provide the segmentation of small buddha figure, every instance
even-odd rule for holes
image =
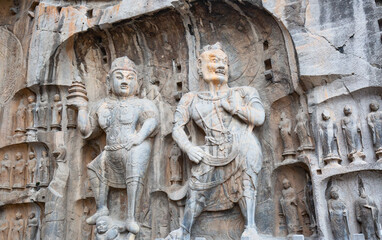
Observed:
[[[378,228],[377,226],[380,226],[379,215],[379,210],[374,200],[367,195],[364,188],[362,186],[359,191],[359,197],[355,203],[355,212],[357,220],[361,225],[362,231],[365,237],[365,240],[372,240],[381,239],[382,236],[379,235]]]
[[[26,108],[23,100],[21,100],[18,107],[16,114],[16,130],[15,128],[16,135],[24,135],[26,131]]]
[[[12,233],[11,238],[13,240],[23,240],[24,232],[24,221],[20,212],[17,212],[16,215],[15,219],[13,222],[13,224],[11,232]]]
[[[40,160],[39,171],[40,178],[39,178],[41,187],[42,186],[47,186],[49,182],[49,166],[50,164],[48,154],[46,150],[42,151],[42,156]]]
[[[370,112],[368,115],[367,120],[369,127],[371,131],[371,134],[373,138],[374,149],[378,159],[378,162],[382,162],[382,111],[379,110],[379,106],[378,102],[374,101],[373,100],[370,104]]]
[[[31,212],[28,217],[27,223],[26,236],[25,240],[36,240],[39,224],[37,217],[36,219],[36,214],[33,212]]]
[[[331,120],[330,113],[326,110],[325,109],[322,113],[322,120],[319,125],[320,126],[319,131],[319,132],[321,143],[323,158],[324,162],[325,162],[327,167],[340,167],[341,165],[340,166],[341,159],[339,155],[339,150],[337,136],[337,125]]]
[[[180,162],[181,151],[179,147],[178,147],[176,143],[174,143],[170,154],[170,166],[171,178],[170,180],[172,185],[175,184],[176,184],[180,185],[182,181],[182,170]]]
[[[38,129],[42,130],[46,130],[47,128],[47,119],[48,109],[48,105],[44,96],[41,96],[41,98],[40,102],[36,111],[37,111],[38,123]]]
[[[366,163],[362,160],[365,158],[365,154],[363,152],[362,138],[360,125],[352,114],[352,110],[350,106],[346,105],[344,108],[344,112],[345,116],[341,121],[342,129],[345,139],[347,147],[348,153],[348,158],[353,161],[352,164],[361,164]]]
[[[120,240],[124,239],[122,238],[120,233],[126,230],[125,228],[114,225],[111,218],[108,216],[102,216],[96,219],[96,240]]]
[[[289,180],[285,178],[283,181],[283,185],[282,196],[280,199],[280,203],[283,216],[285,217],[288,233],[288,235],[292,235],[297,234],[302,232],[302,228],[299,221],[298,210],[297,199],[297,195],[295,191],[291,186]]]
[[[328,201],[328,205],[330,225],[332,230],[333,235],[335,240],[350,240],[350,235],[348,223],[348,213],[346,205],[343,201],[339,199],[339,193],[338,195],[339,189],[335,186],[331,188],[330,193],[330,198]]]
[[[34,124],[35,124],[34,120],[34,116],[36,111],[36,106],[35,97],[34,95],[30,95],[28,98],[28,103],[26,117],[27,129],[34,129]]]
[[[313,150],[314,148],[312,138],[310,132],[308,116],[306,115],[302,109],[301,108],[296,116],[296,118],[297,122],[294,131],[298,137],[300,144],[298,151],[309,150]]]
[[[52,108],[51,128],[53,130],[61,130],[61,125],[62,115],[61,117],[63,105],[60,99],[60,95],[59,94],[55,94],[54,97],[54,102]]]
[[[7,240],[8,238],[9,224],[7,220],[5,218],[4,220],[0,220],[0,239],[3,240]]]
[[[13,172],[13,188],[25,188],[25,174],[26,162],[23,158],[22,154],[19,152],[17,152],[16,155],[16,161],[13,166],[14,171]]]
[[[10,173],[12,166],[11,160],[9,158],[8,153],[4,154],[3,160],[1,161],[0,180],[0,188],[6,189],[10,189]]]
[[[36,169],[37,165],[37,161],[36,156],[34,152],[30,152],[29,155],[29,161],[26,163],[27,167],[27,186],[35,186],[36,183],[35,174]]]
[[[282,140],[284,149],[282,155],[283,155],[285,159],[287,159],[294,156],[295,154],[294,148],[293,146],[293,142],[291,134],[292,125],[291,120],[287,118],[285,112],[282,112],[280,117],[279,128],[280,133]]]

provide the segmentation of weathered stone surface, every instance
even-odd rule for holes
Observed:
[[[379,239],[382,233],[380,226],[382,195],[378,188],[382,179],[382,120],[380,107],[382,103],[382,47],[381,28],[382,4],[380,0],[232,0],[228,1],[134,0],[3,0],[0,12],[0,207],[0,239],[164,239],[171,233],[183,235],[183,239],[253,239],[258,234],[261,239],[365,239]],[[114,97],[131,86],[124,68],[118,70],[126,83],[118,85],[114,62],[125,55],[135,63],[134,93],[123,100]],[[204,60],[203,47],[219,42],[226,58],[217,54]],[[206,73],[225,76],[227,83],[221,84],[216,76],[209,86],[205,87]],[[230,141],[231,133],[246,128],[248,135]],[[214,188],[195,190],[195,183],[217,183]],[[131,149],[146,145],[151,146],[134,157]],[[228,161],[234,147],[237,143],[240,154]],[[147,105],[156,111],[155,118],[142,107]],[[154,118],[156,123],[147,128],[146,120]],[[255,107],[264,111],[252,111],[255,99],[260,99]],[[144,129],[149,133],[143,139],[139,133]],[[179,234],[176,229],[186,229],[190,233]],[[261,118],[264,113],[263,123],[250,120]],[[114,164],[116,171],[110,172],[109,164]],[[212,166],[211,159],[223,166]],[[179,122],[184,132],[179,135]]]

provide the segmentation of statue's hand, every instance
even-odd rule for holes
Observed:
[[[131,139],[127,144],[125,148],[127,149],[125,150],[129,150],[134,146],[140,145],[143,141],[144,140],[142,140],[136,135],[132,137],[131,138]]]
[[[201,148],[196,146],[192,146],[191,148],[187,150],[187,154],[190,160],[197,164],[202,160],[205,155],[205,153]]]
[[[85,98],[81,97],[77,97],[69,99],[68,98],[67,105],[68,107],[72,107],[77,109],[82,108],[87,108],[88,106],[88,102]]]
[[[221,101],[221,105],[225,110],[233,115],[236,111],[238,107],[238,102],[234,93],[234,91],[230,90],[227,98],[223,98]]]

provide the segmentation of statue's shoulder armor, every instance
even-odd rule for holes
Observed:
[[[256,88],[248,86],[241,86],[239,87],[233,87],[232,90],[237,91],[242,97],[246,96],[253,97],[259,97],[259,94]]]
[[[178,105],[187,106],[191,104],[197,94],[196,92],[187,92],[189,93],[185,93],[182,97]]]

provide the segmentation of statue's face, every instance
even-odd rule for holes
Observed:
[[[209,83],[211,82],[215,85],[229,82],[228,81],[228,58],[226,54],[220,49],[215,49],[217,50],[212,50],[206,51],[202,53],[198,60],[198,65],[199,71],[202,75],[205,82]]]
[[[47,156],[47,152],[46,151],[42,151],[42,156],[45,157]]]
[[[60,95],[56,94],[54,96],[54,101],[58,102],[59,100],[60,102]]]
[[[371,111],[378,111],[379,107],[378,103],[374,102],[370,104],[370,107]]]
[[[339,197],[338,193],[336,191],[332,191],[331,193],[331,197],[334,199],[338,199]]]
[[[325,121],[330,119],[330,114],[326,111],[325,110],[322,114],[322,119],[325,120]]]
[[[138,88],[137,76],[136,75],[134,71],[126,70],[117,70],[112,73],[111,80],[110,84],[112,85],[112,91],[115,95],[123,97],[131,96],[135,94]]]
[[[108,228],[108,224],[106,220],[102,220],[98,221],[96,225],[97,231],[99,233],[103,233],[107,232]]]
[[[31,159],[35,158],[35,154],[33,153],[29,153],[29,159]]]
[[[283,186],[285,190],[286,189],[290,187],[290,182],[288,180],[284,180],[283,182]]]
[[[347,116],[351,114],[352,112],[351,107],[349,106],[345,106],[344,109],[344,114]]]
[[[32,95],[28,97],[28,102],[31,103],[35,102],[35,97]]]
[[[22,157],[21,153],[17,153],[16,156],[16,160],[20,160]]]

